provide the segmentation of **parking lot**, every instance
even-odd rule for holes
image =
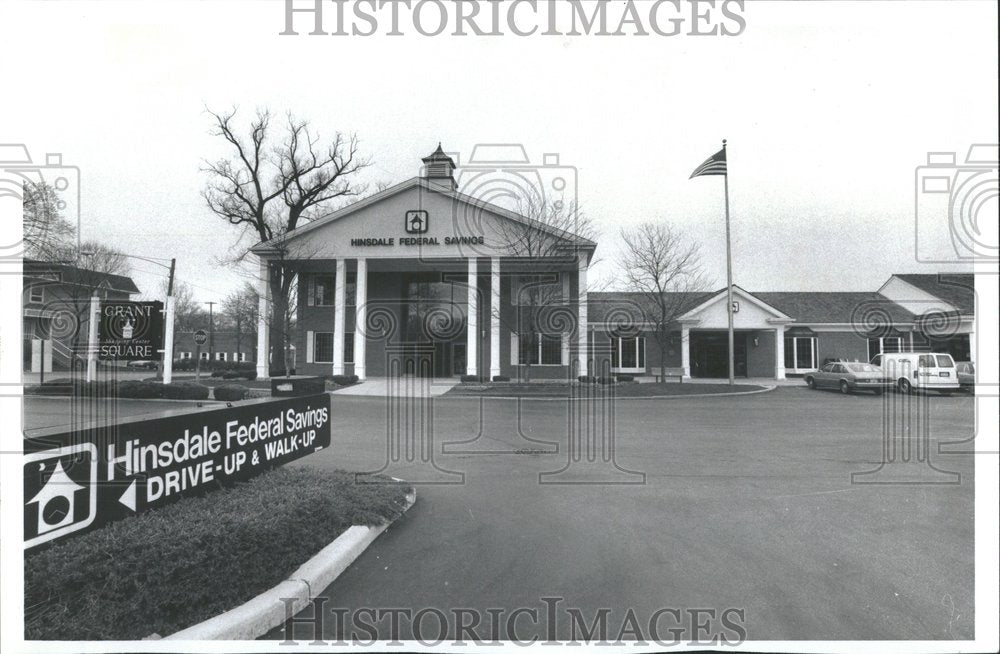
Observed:
[[[562,606],[580,609],[589,622],[602,608],[610,609],[612,626],[630,608],[642,621],[662,608],[743,609],[750,639],[912,639],[967,638],[973,635],[973,468],[971,455],[938,453],[937,444],[972,437],[974,400],[968,396],[928,397],[932,465],[954,483],[910,485],[852,484],[851,474],[876,469],[881,461],[883,418],[900,396],[846,395],[786,386],[762,395],[617,402],[614,406],[614,462],[568,463],[567,422],[580,416],[565,403],[454,398],[408,401],[333,396],[333,446],[293,465],[381,472],[428,484],[418,485],[418,503],[326,591],[327,609],[434,607],[441,610],[533,607],[544,613],[543,598],[562,597]],[[64,400],[26,397],[26,425],[56,424],[70,412]],[[183,407],[179,403],[120,401],[117,410],[122,416]],[[386,453],[399,432],[403,446],[432,446],[433,462]],[[546,637],[545,627],[521,620],[512,638]],[[434,432],[394,431],[393,424],[419,425],[423,416]],[[396,635],[381,631],[381,638],[413,636],[405,622]],[[340,635],[332,621],[325,622],[324,639]],[[593,434],[598,447],[611,444],[607,432]],[[296,628],[298,638],[313,638],[309,626]],[[565,622],[557,626],[559,638],[571,637]]]
[[[972,437],[974,400],[967,396],[929,397],[932,462],[939,470],[960,474],[960,483],[915,485],[851,484],[851,474],[876,469],[881,461],[883,416],[897,396],[848,395],[788,387],[757,396],[619,402],[615,408],[616,433],[615,458],[619,468],[645,474],[644,483],[614,486],[600,482],[637,480],[608,465],[569,466],[579,483],[540,483],[539,475],[567,467],[567,407],[565,403],[451,399],[433,403],[436,468],[465,474],[462,483],[420,485],[417,504],[326,591],[327,608],[435,607],[441,610],[534,607],[543,612],[543,597],[559,597],[591,618],[601,608],[610,608],[612,622],[630,608],[642,619],[665,607],[745,609],[748,636],[753,639],[919,639],[970,638],[973,633],[973,467],[970,455],[938,454],[936,444]],[[334,398],[332,447],[299,463],[309,466],[363,470],[383,470],[387,457],[387,407],[385,399]],[[390,465],[385,471],[404,478],[435,478],[427,463]],[[516,637],[545,636],[544,629],[522,620]],[[558,442],[559,452],[546,455],[552,448],[523,438]],[[311,626],[296,628],[297,637],[312,637]],[[328,619],[324,638],[340,635]],[[403,625],[399,634],[380,632],[381,637],[413,635]],[[480,434],[474,444],[453,445],[471,435]],[[561,623],[559,637],[571,636]]]

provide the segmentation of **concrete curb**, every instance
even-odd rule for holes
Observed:
[[[352,526],[293,573],[290,578],[238,607],[175,633],[165,638],[172,640],[254,640],[286,621],[286,600],[291,599],[292,612],[296,613],[302,610],[354,562],[367,547],[396,520],[377,527]],[[406,497],[407,503],[400,513],[401,517],[416,501],[415,490]]]
[[[658,400],[675,400],[691,398],[720,397],[729,397],[750,395],[771,392],[779,387],[775,385],[768,385],[756,390],[720,393],[700,393],[677,395],[664,395],[629,397],[615,397],[615,401]],[[584,401],[589,398],[578,397],[512,396],[446,394],[433,398],[437,399],[464,399],[537,401],[556,401],[560,402],[573,401]]]

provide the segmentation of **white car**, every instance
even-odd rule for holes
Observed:
[[[906,352],[904,353],[885,353],[874,356],[871,363],[879,367],[901,393],[909,393],[916,389],[937,391],[943,393],[950,393],[958,391],[960,387],[956,366],[951,356],[946,353],[926,353]]]

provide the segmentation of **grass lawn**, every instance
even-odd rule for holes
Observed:
[[[380,483],[356,483],[354,473],[320,471],[298,468],[278,468],[246,483],[191,498],[110,525],[25,557],[25,638],[29,640],[90,640],[141,639],[154,633],[165,636],[233,608],[284,581],[295,570],[352,525],[374,526],[387,523],[399,515],[411,487],[380,477],[369,478]]]
[[[448,391],[446,395],[457,396],[514,397],[558,397],[581,396],[589,392],[598,393],[612,392],[618,397],[631,398],[642,397],[677,396],[700,394],[719,394],[760,390],[764,387],[754,385],[702,384],[672,382],[668,383],[624,383],[609,387],[597,385],[590,388],[553,383],[487,385],[459,384]]]

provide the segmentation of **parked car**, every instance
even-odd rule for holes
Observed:
[[[907,352],[905,353],[884,353],[873,357],[872,364],[879,366],[900,392],[909,393],[916,389],[923,390],[933,390],[945,394],[957,391],[960,387],[955,363],[948,353],[925,353]]]
[[[838,388],[844,394],[862,390],[871,391],[880,395],[891,382],[886,377],[882,370],[874,365],[862,362],[831,362],[824,365],[818,370],[805,376],[805,381],[810,388]]]
[[[974,392],[975,382],[975,368],[973,362],[956,362],[955,365],[959,383],[961,389],[970,392]]]

